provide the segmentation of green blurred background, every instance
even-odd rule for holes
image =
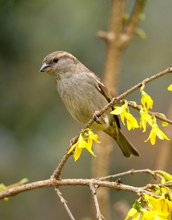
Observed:
[[[106,30],[110,5],[110,0],[88,0],[84,1],[76,0],[29,0],[0,0],[0,181],[6,185],[16,182],[25,177],[29,178],[29,182],[49,178],[67,148],[70,138],[77,134],[80,127],[70,116],[66,111],[57,94],[54,81],[51,76],[38,72],[43,58],[49,53],[55,50],[65,50],[75,55],[87,66],[101,77],[103,70],[106,47],[104,43],[96,37],[96,32],[100,30]],[[119,86],[121,92],[149,76],[164,69],[172,64],[172,1],[152,0],[147,2],[145,13],[146,19],[140,24],[148,36],[144,42],[135,37],[126,52],[123,61]],[[30,220],[61,219],[65,220],[69,219],[64,209],[52,188],[47,188],[21,194],[12,198],[8,202],[0,201],[0,219],[4,220],[21,219]],[[125,159],[115,145],[111,160],[111,173],[121,172],[133,168],[155,168],[156,155],[162,142],[158,141],[156,147],[144,142],[147,137],[148,133],[144,134],[140,131],[133,131],[128,133],[125,128],[126,133],[135,144],[141,153],[140,158]],[[90,216],[90,191],[85,187],[64,187],[62,190],[77,220]],[[165,89],[172,81],[172,77],[167,76],[148,85],[146,89],[155,100],[154,110],[167,113],[172,94]],[[76,164],[71,157],[64,170],[63,176],[68,178],[79,177],[91,177],[91,156],[85,152]],[[124,197],[132,203],[136,197],[130,193],[113,191],[111,195],[112,206],[117,201]],[[141,185],[150,179],[146,176],[124,178],[130,184]],[[139,96],[136,92],[129,97],[130,100],[138,100]],[[134,1],[129,0],[127,6],[129,11]],[[167,171],[171,172],[170,167]]]

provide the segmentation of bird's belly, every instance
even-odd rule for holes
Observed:
[[[82,105],[80,101],[79,104],[74,106],[70,104],[67,106],[69,107],[68,110],[69,112],[75,120],[79,122],[80,124],[85,125],[87,124],[90,119],[92,119],[95,112],[96,111],[101,109],[95,108],[95,107],[91,105],[91,102],[88,109],[84,104]],[[112,116],[108,113],[103,115],[100,118],[101,123],[100,124],[95,122],[90,126],[91,129],[96,130],[106,130],[106,129],[109,125],[110,122],[109,121],[111,117]]]
[[[74,84],[73,82],[73,85],[69,91],[69,89],[59,88],[62,85],[58,84],[58,86],[59,94],[67,109],[74,119],[78,121],[80,124],[85,125],[93,116],[94,112],[99,110],[105,106],[108,102],[107,101],[104,97],[98,90],[94,88],[90,85],[87,86],[87,91],[84,90],[82,85]],[[106,116],[101,116],[101,120],[102,124],[97,124],[95,121],[91,127],[92,129],[99,130],[104,130],[104,127],[106,127],[107,122],[110,117],[109,113],[107,113]],[[78,86],[77,90],[74,89],[75,86]]]
[[[91,119],[96,109],[94,108],[90,105],[89,106],[85,104],[83,100],[77,99],[76,97],[72,99],[72,102],[70,98],[65,100],[64,103],[67,109],[74,119],[76,120],[80,123],[84,125],[85,124]]]

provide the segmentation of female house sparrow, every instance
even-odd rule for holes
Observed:
[[[92,118],[95,111],[99,110],[109,103],[110,99],[107,94],[107,90],[99,78],[71,54],[63,51],[55,51],[48,55],[43,59],[42,65],[39,72],[45,72],[55,77],[56,81],[57,90],[64,104],[69,112],[75,120],[84,125]],[[120,130],[120,126],[118,117],[111,115],[109,110],[104,113],[100,118],[100,123],[94,122],[91,127],[91,129],[98,130],[102,130],[113,138],[114,138],[117,143],[125,156],[128,157],[132,154],[136,156],[140,156],[137,151],[127,140]]]

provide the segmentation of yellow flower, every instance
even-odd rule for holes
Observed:
[[[130,219],[135,220],[170,220],[171,218],[172,206],[172,202],[167,199],[163,197],[157,198],[155,198],[146,194],[143,194],[144,201],[143,199],[141,205],[141,202],[137,200],[136,201],[133,206],[129,211],[125,219],[126,220]],[[142,205],[143,204],[144,207],[142,207]]]
[[[138,123],[134,116],[130,113],[126,112],[125,115],[126,120],[127,122],[127,126],[128,130],[134,129],[139,127]]]
[[[144,198],[146,202],[147,210],[148,211],[143,211],[143,219],[147,220],[148,219],[153,219],[166,220],[170,220],[171,218],[172,206],[172,202],[167,199],[166,199],[163,197],[159,198],[155,198],[146,194],[144,194]],[[151,217],[153,216],[154,218]]]
[[[116,115],[120,115],[121,120],[124,125],[125,125],[125,114],[128,110],[128,106],[126,102],[124,105],[120,106],[115,106],[113,111],[109,112],[112,114]]]
[[[93,141],[99,143],[101,142],[98,139],[98,135],[94,134],[89,128],[87,129],[86,129],[82,132],[81,132],[77,141],[74,145],[72,145],[68,152],[68,154],[72,152],[74,149],[74,159],[75,161],[78,160],[82,152],[82,151],[84,148],[88,150],[90,154],[93,154],[91,155],[95,156],[94,152],[92,150]]]
[[[161,176],[161,184],[171,181],[172,181],[172,175],[171,175],[168,173],[164,171],[160,171],[162,170],[158,171],[158,174],[162,175]]]
[[[170,220],[170,218],[166,215],[162,215],[164,214],[160,215],[157,213],[153,211],[148,211],[144,209],[142,212],[142,215],[141,220]],[[139,218],[138,220],[140,220]]]
[[[142,108],[140,110],[140,128],[144,130],[142,131],[145,132],[147,127],[146,128],[147,122],[151,127],[153,123],[153,119],[151,115],[146,111]]]
[[[129,110],[127,102],[125,102],[125,104],[121,106],[115,106],[113,111],[111,111],[111,114],[118,115],[120,115],[121,120],[124,125],[125,125],[125,119],[126,121],[128,130],[134,129],[139,127],[138,124],[138,123],[134,116],[129,112]]]
[[[165,127],[168,126],[168,122],[164,121],[163,120],[161,124],[163,126],[161,127]]]
[[[156,137],[157,137],[161,140],[167,139],[165,140],[170,140],[163,131],[159,128],[158,124],[154,121],[154,125],[153,123],[152,128],[150,132],[149,136],[145,142],[147,142],[149,139],[151,143],[153,146],[156,142]]]
[[[141,213],[136,210],[135,208],[131,208],[128,213],[125,219],[126,220],[131,219],[132,216],[132,220],[137,220],[141,219]]]
[[[153,105],[153,101],[151,97],[151,96],[148,95],[145,91],[141,89],[140,91],[141,93],[141,102],[144,108],[144,109],[149,110],[147,109],[152,109]]]
[[[166,180],[167,181],[172,181],[172,175],[169,174],[169,173],[162,171],[160,171],[161,175],[163,175],[163,176]]]
[[[169,125],[168,124],[166,121],[162,121],[161,125],[163,126],[161,127],[165,127]],[[162,113],[158,113],[158,115],[165,119],[166,119],[166,116]]]
[[[139,201],[137,200],[136,200],[132,207],[129,211],[125,219],[126,220],[130,219],[132,216],[132,220],[140,220],[142,216],[142,213],[141,215],[140,211],[142,208],[142,207]]]
[[[172,84],[170,84],[167,89],[170,91],[172,91]]]

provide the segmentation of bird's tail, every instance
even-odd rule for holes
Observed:
[[[133,144],[129,143],[129,142],[126,138],[119,129],[118,138],[117,137],[116,141],[122,151],[122,153],[125,155],[123,156],[130,157],[131,154],[135,156],[139,156],[139,155],[138,151],[134,148],[135,147],[131,145]]]
[[[122,152],[125,157],[130,157],[131,155],[138,156],[139,156],[139,153],[138,152],[126,138],[122,133],[118,127],[118,131],[116,134],[116,132],[114,133],[110,132],[110,133],[106,130],[105,132],[115,139],[115,140],[120,148]]]

